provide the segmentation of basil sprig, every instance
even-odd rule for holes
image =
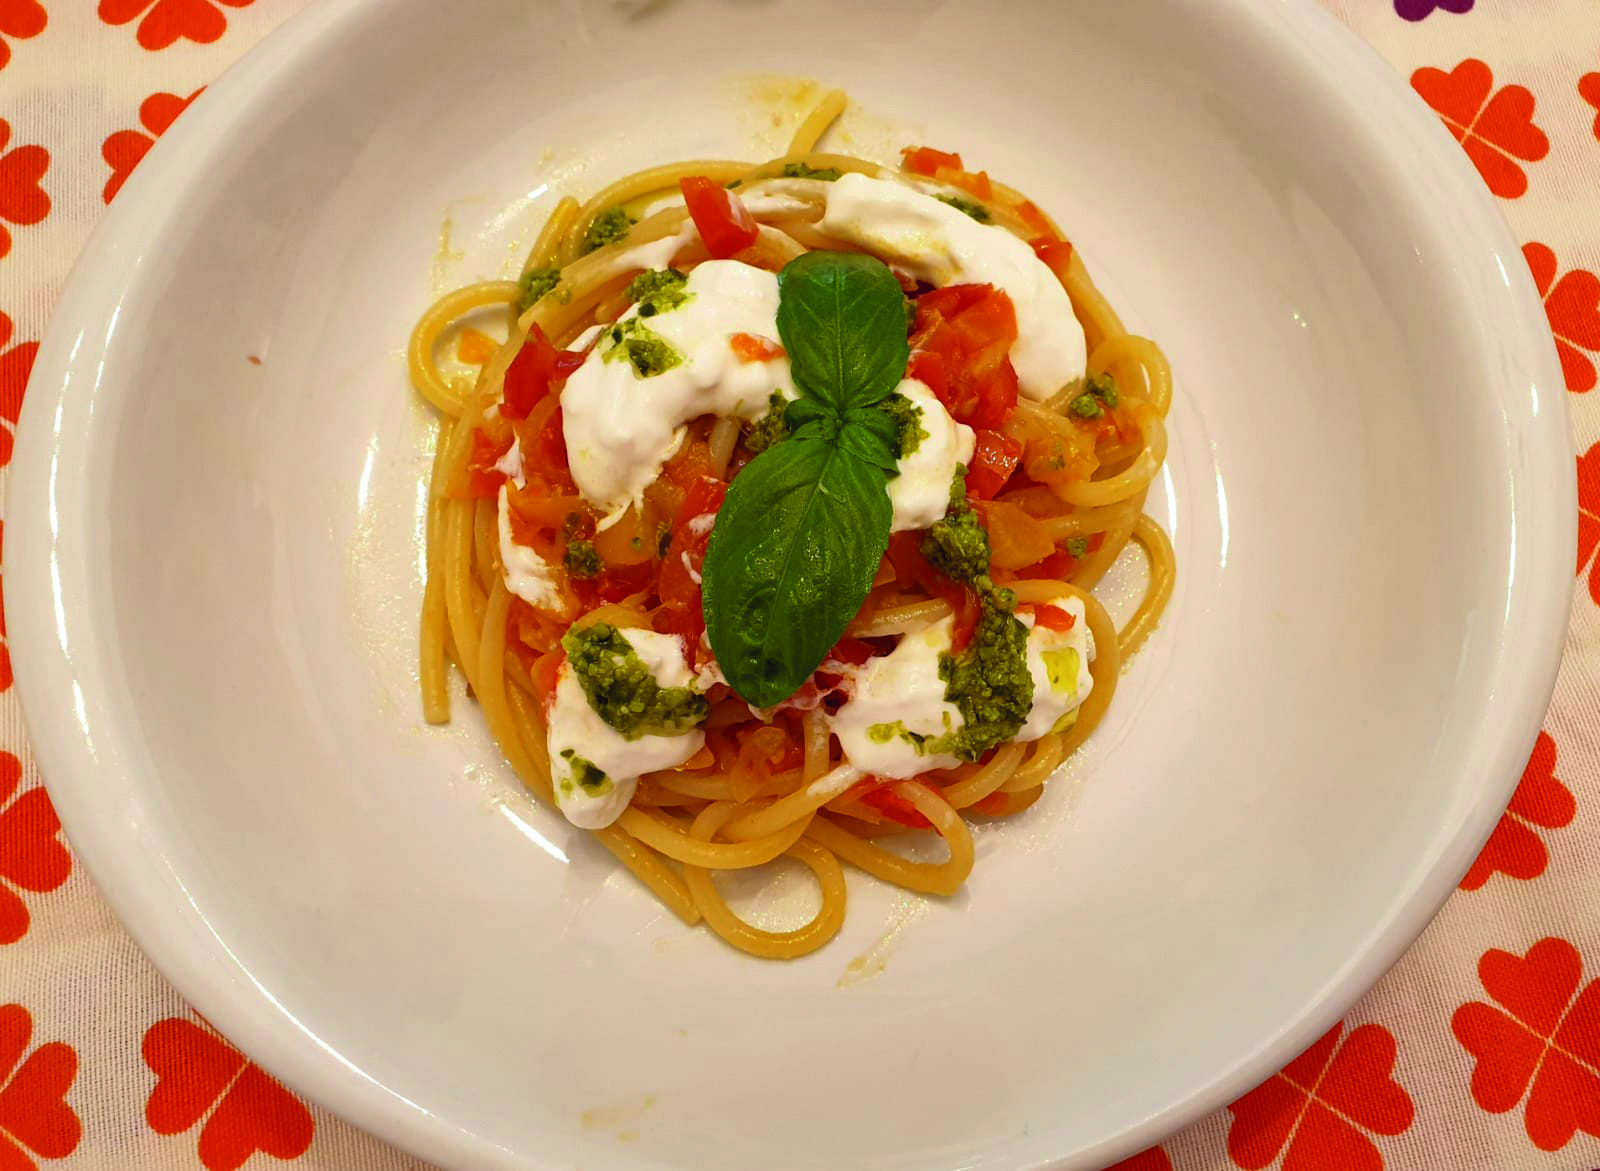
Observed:
[[[733,481],[711,532],[702,572],[703,608],[709,641],[726,680],[744,700],[766,708],[787,699],[812,675],[862,606],[886,549],[892,514],[886,483],[896,468],[897,423],[879,407],[903,379],[909,354],[903,296],[897,280],[881,261],[859,254],[817,251],[798,256],[781,271],[777,325],[800,397],[786,409],[789,436],[756,456]]]

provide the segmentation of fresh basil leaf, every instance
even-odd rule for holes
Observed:
[[[777,325],[798,389],[842,414],[854,406],[869,406],[890,394],[903,378],[909,355],[903,294],[895,277],[880,260],[861,254],[812,250],[791,260],[779,274],[780,292]]]
[[[846,415],[838,436],[840,447],[888,473],[895,474],[897,467],[895,451],[898,444],[899,424],[878,406],[852,408]]]
[[[725,678],[742,699],[758,707],[771,707],[792,695],[815,671],[860,609],[887,547],[891,510],[882,469],[832,442],[804,438],[798,433],[754,458],[735,479],[710,535],[703,570],[703,604],[707,634]]]

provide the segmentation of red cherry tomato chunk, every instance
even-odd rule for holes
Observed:
[[[1024,447],[1019,441],[997,430],[985,428],[977,430],[974,454],[967,473],[966,485],[969,495],[982,500],[992,499],[1002,490],[1020,461]]]
[[[710,255],[715,258],[727,258],[754,244],[759,235],[759,227],[738,196],[721,185],[701,176],[689,176],[679,181],[689,212]]]

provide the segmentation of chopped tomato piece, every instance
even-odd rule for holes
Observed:
[[[565,658],[564,652],[559,645],[555,649],[543,655],[534,663],[531,673],[535,694],[542,710],[548,711],[556,686],[560,667]]]
[[[463,363],[471,365],[482,365],[492,357],[497,347],[493,339],[477,329],[467,327],[461,331],[457,344],[457,359]]]
[[[1019,218],[1028,229],[1033,232],[1045,242],[1055,242],[1056,234],[1049,220],[1038,206],[1032,200],[1023,200],[1015,209]],[[1036,249],[1041,241],[1036,239],[1033,243]]]
[[[758,335],[741,332],[731,335],[729,340],[731,348],[741,362],[748,362],[768,361],[785,356],[786,352],[783,346],[772,340]]]
[[[957,421],[978,428],[998,428],[1011,414],[1017,401],[1017,380],[1008,355],[1017,333],[1014,305],[1003,291],[988,285],[958,285],[932,291],[918,298],[908,375],[924,380]]]
[[[1065,275],[1072,255],[1072,246],[1069,242],[1046,238],[1039,238],[1031,242],[1036,255],[1059,276]]]
[[[506,479],[506,475],[495,466],[510,448],[510,438],[499,443],[480,428],[472,434],[472,449],[468,459],[466,491],[467,496],[474,498],[494,496]]]
[[[1013,503],[998,501],[979,501],[977,508],[988,532],[992,566],[1012,571],[1037,562],[1054,553],[1055,543],[1044,523]]]
[[[903,168],[913,173],[933,177],[942,168],[964,169],[960,154],[941,151],[930,147],[918,146],[902,148]]]
[[[534,324],[517,355],[508,366],[504,376],[503,395],[500,411],[504,417],[515,420],[525,418],[553,387],[561,384],[579,367],[587,356],[586,352],[556,350],[539,326]]]
[[[702,475],[688,488],[683,504],[680,508],[674,524],[675,532],[686,529],[694,518],[709,514],[715,514],[720,508],[727,494],[728,486],[725,482],[708,475]],[[702,534],[702,539],[710,534]]]
[[[538,434],[536,446],[536,455],[542,466],[548,468],[566,469],[569,465],[564,433],[564,426],[561,408],[557,406],[550,414]]]
[[[1058,550],[1031,566],[1025,567],[1017,572],[1019,578],[1034,579],[1064,580],[1069,578],[1077,568],[1078,560],[1065,550]]]
[[[844,636],[829,653],[826,658],[853,665],[863,664],[877,653],[872,645],[859,639]]]
[[[759,227],[739,197],[733,192],[703,176],[690,176],[679,180],[689,212],[710,255],[715,258],[726,258],[754,244],[759,235]]]
[[[968,469],[966,481],[968,493],[976,498],[986,500],[991,499],[1001,491],[1020,461],[1022,453],[1022,443],[996,430],[985,428],[977,430],[974,454]]]
[[[1010,794],[997,791],[979,800],[969,807],[973,812],[993,816],[999,816],[1004,814],[1008,811]]]
[[[860,798],[863,803],[890,820],[911,828],[931,828],[931,823],[918,811],[913,803],[892,790],[893,781],[886,781],[878,788],[863,793]],[[915,781],[907,783],[921,784]]]
[[[1057,631],[1071,630],[1076,625],[1076,617],[1071,612],[1052,605],[1040,604],[1034,608],[1035,625]]]
[[[959,167],[940,167],[934,176],[937,180],[964,190],[986,203],[992,201],[994,196],[992,183],[986,171],[982,171],[974,173],[963,170]]]

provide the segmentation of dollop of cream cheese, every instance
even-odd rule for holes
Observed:
[[[933,769],[954,767],[962,763],[956,756],[920,752],[916,738],[934,738],[959,729],[965,723],[957,707],[945,699],[946,683],[939,677],[939,657],[950,650],[953,618],[947,617],[902,637],[890,655],[872,658],[849,672],[844,683],[850,697],[828,720],[831,731],[838,737],[846,760],[864,772],[885,778],[905,779]]]
[[[918,411],[920,428],[925,433],[913,451],[898,461],[898,474],[888,480],[888,492],[893,510],[891,532],[926,529],[944,516],[948,508],[952,481],[957,464],[970,464],[975,449],[975,434],[970,427],[956,422],[927,386],[916,379],[904,379],[897,388],[897,393],[907,398]]]
[[[1086,373],[1086,340],[1067,294],[1056,277],[1025,242],[1002,227],[982,224],[958,209],[904,183],[851,173],[828,185],[827,208],[820,225],[825,233],[861,246],[917,277],[938,286],[960,283],[988,283],[1005,291],[1014,305],[1019,335],[1009,354],[1023,395],[1036,400],[1047,399]]]
[[[1027,643],[1027,661],[1034,684],[1032,704],[1028,718],[1014,738],[1018,743],[1036,740],[1054,731],[1063,731],[1075,721],[1075,714],[1094,686],[1089,667],[1095,655],[1082,601],[1070,594],[1048,604],[1072,614],[1075,620],[1070,630],[1059,631],[1038,625],[1030,613],[1018,616],[1030,628]]]
[[[548,717],[547,739],[556,803],[570,822],[585,829],[600,829],[612,824],[627,807],[643,773],[678,767],[700,750],[706,739],[699,728],[680,735],[645,734],[631,741],[606,723],[592,707],[583,688],[568,662],[562,661]],[[696,680],[688,665],[682,637],[638,628],[620,631],[662,687],[692,686]],[[574,765],[582,759],[604,773],[604,781],[586,787],[576,779]]]
[[[778,282],[775,274],[736,260],[711,260],[694,267],[687,279],[685,304],[647,318],[648,328],[675,349],[683,360],[660,373],[641,378],[628,360],[604,360],[610,344],[605,336],[568,381],[562,395],[565,437],[571,473],[582,495],[613,517],[639,498],[683,440],[687,422],[704,415],[755,420],[766,414],[774,391],[789,399],[796,397],[787,357],[745,363],[731,350],[730,337],[741,332],[777,341]],[[623,314],[623,320],[637,316],[637,305]]]
[[[960,729],[965,722],[957,706],[945,699],[946,685],[939,675],[940,656],[950,652],[953,618],[947,617],[903,636],[890,655],[873,658],[847,671],[844,686],[850,698],[828,719],[831,732],[838,737],[846,759],[863,773],[903,780],[931,770],[955,767],[963,762],[953,755],[926,751],[920,743]],[[1034,686],[1029,716],[1011,740],[1025,743],[1071,726],[1074,715],[1094,686],[1088,669],[1095,653],[1082,602],[1069,595],[1050,603],[1075,617],[1071,629],[1059,631],[1037,625],[1029,612],[1017,616],[1029,629],[1025,654]]]

